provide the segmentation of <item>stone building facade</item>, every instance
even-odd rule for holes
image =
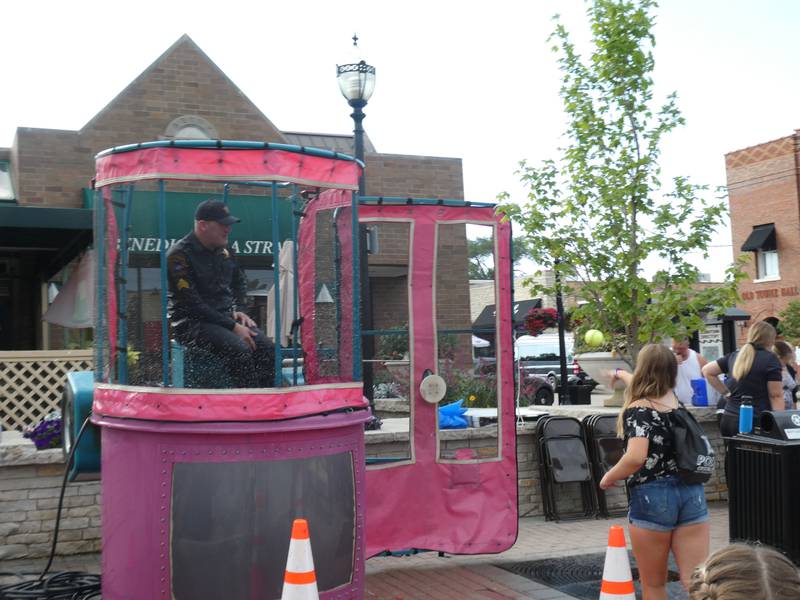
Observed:
[[[47,306],[47,286],[50,281],[62,282],[70,265],[91,240],[91,212],[86,205],[86,190],[91,187],[95,154],[110,147],[150,140],[192,138],[266,141],[311,146],[352,154],[352,136],[283,132],[262,113],[188,36],[183,36],[78,131],[19,128],[11,148],[0,148],[0,167],[6,168],[13,193],[10,198],[0,197],[0,277],[0,328],[5,324],[3,350],[58,349],[66,343],[58,329],[44,325],[40,319]],[[366,187],[367,195],[463,199],[463,179],[461,159],[378,153],[367,137],[365,141]],[[408,259],[393,253],[371,255],[370,265],[380,266],[372,296],[380,322],[398,321],[398,291],[406,285],[403,273],[385,267],[398,266]],[[41,268],[43,236],[25,248],[7,245],[5,233],[13,231],[18,239],[30,232],[30,215],[49,216],[55,228],[67,213],[80,217],[81,224],[44,258],[49,268]],[[464,271],[464,293],[457,294],[468,307],[469,298]],[[389,251],[388,236],[381,247]],[[262,268],[257,260],[251,267]],[[186,231],[192,225],[187,218]]]
[[[800,300],[800,174],[800,130],[796,130],[792,135],[729,153],[725,157],[729,198],[733,252],[735,260],[744,255],[748,257],[744,267],[747,277],[738,285],[742,300],[738,306],[750,314],[751,322],[778,317],[791,300]]]

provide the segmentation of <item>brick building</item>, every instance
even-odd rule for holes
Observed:
[[[0,350],[59,349],[70,341],[58,330],[40,320],[48,305],[48,284],[63,282],[79,255],[91,242],[91,194],[87,193],[94,173],[94,154],[109,147],[150,140],[198,138],[266,141],[317,147],[353,154],[352,136],[281,131],[258,109],[188,36],[184,35],[77,132],[19,127],[11,148],[0,148]],[[463,199],[463,180],[461,159],[377,153],[370,140],[365,139],[366,189],[367,195]],[[380,231],[378,253],[370,257],[377,326],[395,326],[409,319],[398,304],[406,285],[408,248],[403,249],[396,231]],[[147,280],[157,252],[152,238],[132,232],[132,240],[142,251],[140,276]],[[451,273],[463,272],[463,288],[450,299],[464,304],[463,314],[470,314],[465,252],[453,258]],[[263,272],[272,262],[263,258],[272,251],[259,244],[245,265],[250,274],[267,279]],[[157,305],[152,294],[143,298],[133,309],[145,322]],[[181,237],[190,229],[192,208],[176,231],[168,231],[168,236]],[[391,237],[401,246],[393,247]]]
[[[744,268],[747,278],[738,285],[742,300],[739,306],[751,315],[751,322],[775,317],[793,300],[800,300],[800,172],[798,166],[800,159],[800,130],[796,130],[792,135],[729,153],[725,156],[730,207],[733,254],[737,260],[743,253],[749,257]]]

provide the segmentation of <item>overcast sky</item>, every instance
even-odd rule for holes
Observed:
[[[78,130],[185,32],[281,130],[344,133],[353,131],[349,111],[335,81],[335,64],[351,61],[350,37],[358,31],[363,57],[377,69],[376,90],[366,109],[365,129],[379,152],[462,157],[467,200],[493,201],[500,191],[520,192],[514,171],[520,158],[534,162],[555,156],[565,121],[558,96],[559,74],[547,40],[553,26],[550,17],[558,11],[578,41],[587,39],[584,1],[578,0],[530,0],[475,3],[437,0],[393,2],[270,1],[218,3],[138,0],[134,2],[27,2],[4,2],[0,27],[0,54],[3,58],[0,121],[0,146],[11,146],[16,126]],[[660,96],[675,90],[688,125],[668,138],[662,164],[666,175],[682,174],[712,186],[725,185],[724,153],[792,134],[800,125],[800,54],[797,50],[800,3],[793,0],[664,0],[657,12],[656,83]],[[732,255],[728,229],[718,234],[711,261],[696,264],[718,278]]]

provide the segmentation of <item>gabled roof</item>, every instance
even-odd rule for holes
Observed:
[[[253,112],[261,117],[269,128],[273,129],[280,139],[275,141],[285,141],[279,130],[264,114],[208,56],[187,34],[183,34],[180,38],[130,83],[101,110],[80,129],[81,133],[89,130],[109,112],[120,104],[133,92],[151,77],[157,75],[156,71],[169,64],[173,56],[179,51],[187,52],[196,56],[198,60],[207,65],[230,86],[231,92],[237,95]]]
[[[332,134],[301,132],[295,132],[283,131],[282,133],[289,143],[295,145],[325,149],[350,155],[354,155],[354,140],[352,135]],[[365,132],[364,137],[364,145],[365,153],[376,153],[374,146]]]

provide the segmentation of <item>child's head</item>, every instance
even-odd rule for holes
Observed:
[[[671,349],[661,344],[647,344],[640,351],[637,358],[637,363],[630,383],[625,390],[625,400],[617,422],[617,432],[620,438],[623,434],[623,413],[629,407],[631,403],[641,399],[659,399],[675,388],[678,368],[675,355]]]
[[[666,394],[675,387],[677,375],[677,363],[675,355],[671,349],[661,344],[647,344],[640,351],[637,358],[637,362],[630,385],[626,390],[629,400],[633,401],[644,398],[660,398]]]
[[[790,362],[794,354],[794,350],[791,345],[784,341],[776,341],[773,348],[776,355],[785,363]]]
[[[689,600],[800,600],[800,571],[787,557],[768,547],[743,544],[732,544],[715,552],[701,565],[693,573],[689,586]]]

